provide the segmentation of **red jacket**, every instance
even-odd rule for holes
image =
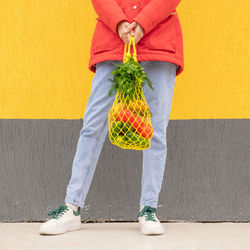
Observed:
[[[184,68],[183,45],[183,39],[181,27],[176,9],[181,0],[92,0],[93,6],[98,16],[96,25],[92,40],[90,52],[89,69],[95,73],[95,64],[102,61],[111,60],[123,60],[124,48],[124,43],[117,33],[117,25],[120,21],[125,20],[131,23],[135,21],[143,27],[145,33],[141,40],[136,44],[137,56],[138,61],[162,61],[171,62],[179,66],[176,73],[176,76],[180,74]],[[132,45],[131,47],[131,53],[133,52]]]

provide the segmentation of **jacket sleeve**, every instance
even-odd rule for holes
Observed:
[[[117,24],[121,21],[126,20],[124,21],[128,21],[127,17],[126,16],[118,4],[115,0],[92,0],[92,4],[95,10],[95,11],[100,18],[111,30],[117,34]]]
[[[144,30],[144,34],[148,33],[149,32],[162,21],[166,18],[173,12],[180,2],[182,0],[153,0],[147,4],[133,20],[140,24],[143,28]]]

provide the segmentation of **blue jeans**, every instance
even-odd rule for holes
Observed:
[[[107,78],[112,78],[111,73],[114,67],[112,62],[121,63],[121,61],[112,61],[110,60],[97,63],[96,70],[91,87],[91,93],[86,108],[82,126],[72,167],[72,175],[66,190],[65,202],[72,203],[82,208],[84,207],[85,201],[96,167],[100,153],[108,131],[108,113],[116,96],[108,97],[108,91],[112,83]],[[141,183],[141,192],[140,205],[157,207],[159,194],[162,184],[167,154],[166,132],[170,114],[175,81],[176,69],[176,65],[170,62],[156,61],[142,61],[140,63],[151,80],[154,90],[151,89],[147,84],[143,86],[144,95],[152,113],[151,121],[154,131],[150,148],[143,150],[143,165]]]

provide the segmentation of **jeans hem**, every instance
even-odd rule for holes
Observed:
[[[153,202],[140,202],[140,205],[143,206],[151,206],[149,207],[157,208],[157,203]]]
[[[64,202],[67,203],[65,202],[71,203],[78,206],[83,209],[84,205],[84,203],[76,200],[75,198],[69,197],[68,196],[66,197],[65,198]]]

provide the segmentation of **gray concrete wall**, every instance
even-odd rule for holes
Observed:
[[[250,221],[250,199],[249,194],[250,172],[250,119],[235,120],[229,119],[227,120],[170,120],[167,132],[167,141],[168,149],[165,173],[159,200],[158,216],[162,220],[213,221]],[[46,219],[48,210],[57,208],[58,204],[63,204],[67,185],[70,178],[72,165],[80,130],[82,126],[82,120],[2,120],[0,122],[0,222],[37,221]],[[82,220],[87,221],[97,220],[102,221],[108,220],[119,221],[136,221],[140,196],[140,190],[142,151],[124,150],[111,144],[107,135],[98,163],[82,214]]]

